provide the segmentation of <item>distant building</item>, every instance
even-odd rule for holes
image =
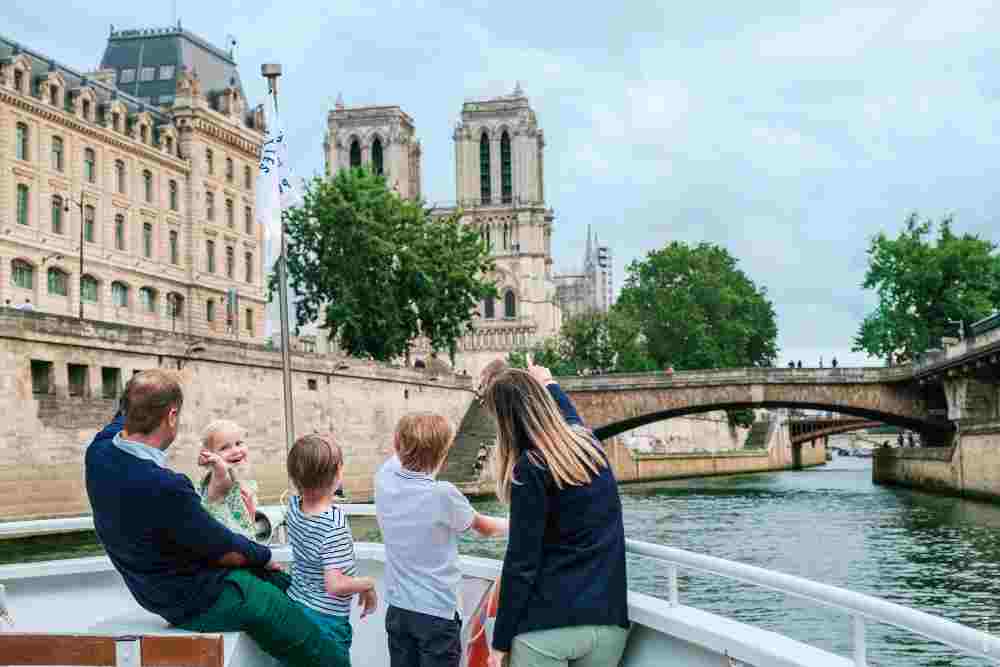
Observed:
[[[556,298],[565,318],[587,312],[608,312],[614,302],[613,279],[613,254],[609,246],[600,244],[588,225],[587,243],[582,272],[573,274],[556,274],[554,278],[556,286]]]
[[[15,42],[0,38],[0,296],[16,305],[29,299],[38,312],[77,316],[82,303],[84,317],[176,332],[263,342],[265,298],[262,236],[253,211],[258,152],[263,136],[263,112],[247,105],[233,55],[180,28],[111,31],[98,72],[82,73]]]

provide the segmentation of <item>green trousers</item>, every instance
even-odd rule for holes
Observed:
[[[510,667],[614,667],[620,664],[628,636],[628,630],[615,626],[575,626],[519,634],[513,639],[510,656]]]
[[[291,581],[285,573],[261,570],[233,569],[226,579],[226,586],[215,604],[205,612],[178,627],[195,632],[245,632],[266,652],[279,660],[287,667],[350,667],[349,648],[324,631],[310,619],[302,606],[288,598],[285,592]]]

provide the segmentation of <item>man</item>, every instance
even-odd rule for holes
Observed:
[[[278,574],[269,549],[233,533],[210,517],[189,479],[166,468],[166,452],[177,436],[184,395],[175,374],[156,368],[139,373],[130,380],[115,420],[96,436],[85,453],[86,484],[98,537],[138,604],[180,628],[201,632],[246,631],[264,650],[290,667],[327,667],[337,652],[332,644],[284,592],[288,580]]]
[[[34,312],[34,307],[30,300],[30,298],[26,298],[24,303],[17,307],[17,309],[26,312]]]

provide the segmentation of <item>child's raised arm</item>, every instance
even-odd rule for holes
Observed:
[[[471,528],[480,535],[486,537],[495,537],[507,535],[509,528],[509,523],[507,519],[489,516],[478,513],[476,513],[471,524]]]

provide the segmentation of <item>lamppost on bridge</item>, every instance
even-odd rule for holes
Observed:
[[[78,200],[73,199],[71,195],[67,193],[64,202],[64,211],[68,213],[70,209],[70,203],[75,204],[79,211],[80,216],[79,257],[79,262],[80,266],[79,271],[78,289],[79,303],[79,318],[82,322],[84,318],[84,300],[83,296],[84,276],[84,261],[85,231],[86,221],[84,217],[84,197],[85,191],[82,189]]]

